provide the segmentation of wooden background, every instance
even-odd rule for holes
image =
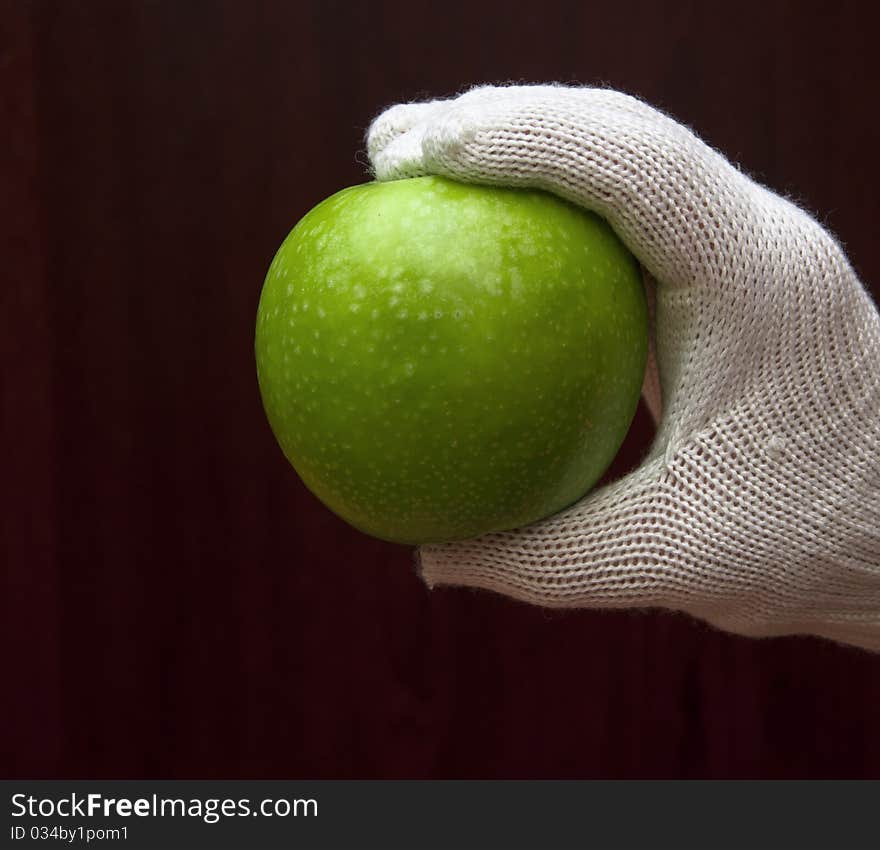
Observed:
[[[866,283],[880,283],[876,30],[856,6],[769,1],[757,4],[645,3],[476,4],[298,2],[4,2],[0,19],[2,285],[0,289],[0,406],[3,595],[2,774],[8,777],[863,777],[880,775],[880,658],[808,637],[757,641],[724,635],[682,616],[660,613],[546,612],[488,594],[451,589],[428,593],[412,572],[412,550],[366,538],[344,525],[312,498],[283,459],[262,413],[252,356],[254,318],[263,275],[281,239],[301,215],[325,195],[365,179],[363,133],[373,114],[398,100],[451,94],[472,83],[508,80],[607,83],[644,97],[682,119],[762,181],[806,204],[839,235]],[[642,410],[612,475],[636,465],[652,433]]]

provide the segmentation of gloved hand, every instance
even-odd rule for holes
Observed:
[[[469,585],[550,607],[662,607],[684,611],[728,631],[754,636],[811,633],[880,652],[880,317],[837,241],[802,209],[751,180],[682,125],[640,101],[615,91],[551,86],[476,88],[455,99],[394,106],[374,120],[366,142],[377,180],[436,173],[471,183],[542,188],[593,210],[607,219],[656,283],[654,342],[663,405],[655,440],[645,462],[629,476],[593,492],[565,511],[529,527],[419,550],[422,575],[428,585]]]

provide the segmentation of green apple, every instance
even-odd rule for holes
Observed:
[[[307,213],[284,241],[269,267],[258,308],[255,347],[258,381],[267,417],[281,448],[307,487],[329,508],[361,531],[386,540],[411,544],[448,541],[521,526],[551,515],[578,500],[596,483],[619,449],[636,410],[646,361],[647,335],[646,306],[638,263],[600,217],[541,191],[474,186],[430,176],[352,186],[333,195]]]

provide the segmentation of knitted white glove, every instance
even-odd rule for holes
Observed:
[[[681,124],[636,99],[614,91],[552,86],[478,88],[452,100],[393,106],[373,122],[366,140],[375,175],[381,180],[432,173],[484,184],[537,187],[557,194],[603,215],[656,281],[655,349],[664,405],[655,441],[641,468],[551,518],[526,528],[420,549],[422,575],[428,585],[449,584],[486,588],[540,605],[558,607],[663,607],[687,612],[726,630],[755,637],[803,632],[880,651],[880,317],[837,241],[806,212],[748,178]]]

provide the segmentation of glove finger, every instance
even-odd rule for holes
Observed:
[[[431,116],[436,116],[449,102],[442,99],[425,102],[397,104],[387,109],[375,118],[368,129],[366,135],[367,152],[372,168],[378,179],[388,179],[385,174],[395,171],[397,158],[404,157],[415,163],[420,157],[421,134],[417,133],[408,142],[405,138],[414,128],[430,120]]]
[[[766,240],[759,235],[777,231],[778,205],[787,203],[750,180],[683,125],[638,99],[616,91],[552,86],[475,89],[456,99],[424,125],[422,144],[425,169],[468,182],[534,187],[551,191],[604,215],[653,276],[666,286],[715,285],[763,261]]]

